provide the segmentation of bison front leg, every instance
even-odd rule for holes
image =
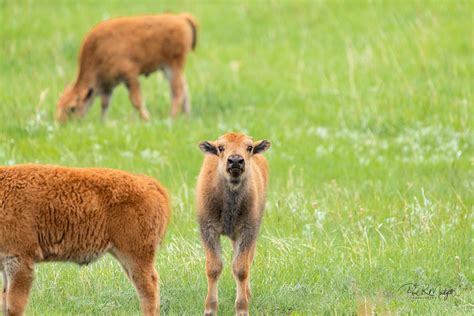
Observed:
[[[255,249],[255,240],[253,230],[247,230],[233,243],[234,247],[234,257],[232,267],[233,275],[236,283],[237,293],[236,292],[235,309],[236,315],[243,316],[248,314],[250,295],[250,288],[249,284],[250,274],[250,268],[253,260]]]
[[[15,258],[7,261],[4,265],[4,286],[7,285],[6,289],[4,289],[4,305],[5,315],[10,316],[19,315],[23,315],[27,304],[30,289],[31,289],[33,278],[33,262],[27,259]]]
[[[111,92],[106,92],[108,93],[103,93],[101,96],[101,120],[104,121],[106,119],[110,103],[111,97]]]
[[[134,107],[138,110],[141,117],[144,121],[148,121],[150,117],[149,113],[144,104],[142,100],[142,98],[140,90],[140,86],[138,78],[138,76],[130,76],[126,81],[126,85],[129,91],[129,97]]]
[[[205,302],[205,306],[204,315],[217,315],[218,301],[218,280],[221,274],[223,267],[219,236],[215,230],[211,228],[201,228],[201,234],[206,255],[206,272],[208,284],[208,290]]]
[[[7,301],[6,303],[7,297],[7,290],[8,282],[6,272],[5,270],[2,271],[3,278],[3,282],[2,301],[2,310],[4,314],[5,316],[7,312]]]

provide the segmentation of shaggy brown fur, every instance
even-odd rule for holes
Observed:
[[[144,315],[155,315],[159,310],[159,298],[158,275],[154,267],[154,258],[157,245],[164,235],[170,216],[168,193],[155,179],[111,169],[83,169],[36,165],[20,165],[11,167],[0,167],[0,269],[3,273],[4,290],[3,307],[6,315],[22,315],[25,309],[33,278],[33,265],[38,262],[49,261],[69,261],[81,264],[87,264],[99,258],[102,254],[109,252],[120,262],[129,278],[136,287]]]
[[[248,315],[248,307],[250,295],[249,281],[250,269],[255,251],[255,245],[265,205],[266,188],[268,180],[268,165],[266,159],[260,154],[270,148],[270,142],[265,140],[254,143],[251,138],[243,134],[237,133],[227,133],[219,138],[214,142],[200,142],[200,148],[206,155],[198,180],[196,196],[197,202],[197,214],[202,239],[206,254],[206,270],[208,281],[208,291],[205,303],[205,315],[216,315],[218,302],[217,293],[217,282],[222,270],[222,264],[220,242],[220,235],[227,235],[232,241],[234,252],[232,268],[237,287],[235,306],[237,315]]]
[[[189,50],[194,49],[196,42],[197,22],[195,18],[188,14],[173,15],[169,14],[116,18],[101,23],[94,27],[86,36],[82,44],[78,61],[79,70],[75,83],[66,87],[58,102],[56,116],[58,121],[65,122],[70,115],[77,117],[84,117],[95,96],[100,96],[102,104],[102,119],[106,115],[114,87],[123,82],[128,87],[130,100],[145,121],[149,119],[149,114],[142,100],[138,78],[142,73],[146,76],[158,70],[163,70],[170,83],[172,103],[171,117],[175,117],[183,107],[186,113],[190,113],[190,104],[185,77],[183,73],[187,54]]]

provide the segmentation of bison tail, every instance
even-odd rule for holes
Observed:
[[[191,46],[193,51],[195,49],[197,42],[197,30],[199,25],[195,17],[188,13],[182,13],[181,16],[184,17],[191,27],[192,31],[192,44]]]

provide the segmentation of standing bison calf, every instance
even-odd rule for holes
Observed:
[[[107,252],[111,253],[121,264],[138,292],[142,309],[145,315],[155,315],[159,310],[159,295],[158,276],[154,266],[154,258],[157,245],[164,235],[170,215],[168,196],[166,190],[154,179],[144,176],[108,169],[83,169],[33,165],[21,165],[12,167],[0,167],[0,269],[3,273],[3,308],[6,315],[20,315],[24,313],[33,279],[33,265],[38,262],[49,261],[68,261],[84,264],[91,262]]]
[[[217,293],[217,283],[223,267],[221,256],[220,241],[220,235],[227,235],[232,241],[234,252],[232,268],[237,287],[235,306],[237,315],[247,315],[250,295],[249,281],[250,267],[254,257],[256,240],[264,209],[268,172],[267,160],[260,154],[270,148],[270,142],[265,140],[254,143],[251,138],[245,135],[237,133],[229,133],[220,137],[214,142],[203,142],[198,146],[206,155],[198,180],[197,191],[197,215],[203,243],[206,253],[206,270],[208,282],[208,291],[205,303],[205,315],[216,315],[218,302]]]
[[[116,18],[100,23],[89,32],[83,41],[78,60],[79,69],[75,83],[67,87],[58,101],[56,117],[58,121],[65,122],[70,115],[77,117],[84,117],[95,96],[100,96],[102,105],[102,118],[104,119],[107,112],[114,87],[123,82],[129,90],[129,96],[132,103],[139,112],[142,119],[149,120],[149,114],[142,100],[139,83],[139,75],[143,74],[147,76],[158,70],[163,70],[170,83],[172,103],[171,117],[176,116],[183,106],[185,113],[190,113],[190,104],[185,77],[183,73],[187,52],[195,48],[197,32],[197,23],[194,17],[188,14],[175,15],[170,14],[154,15]]]

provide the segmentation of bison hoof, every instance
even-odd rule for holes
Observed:
[[[149,121],[150,119],[150,115],[148,111],[146,110],[142,110],[140,113],[140,115],[142,119],[142,120],[146,121]]]

